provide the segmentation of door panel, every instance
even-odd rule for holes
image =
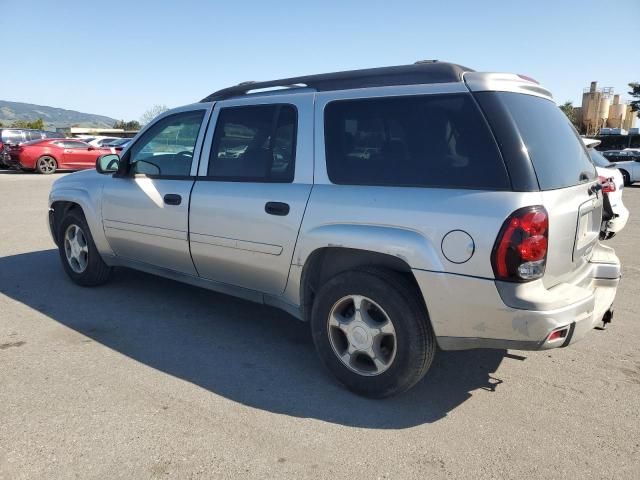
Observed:
[[[298,184],[281,184],[197,181],[192,194],[190,218],[191,240],[191,253],[199,274],[206,278],[273,294],[283,293],[285,287],[297,236],[312,185]],[[281,202],[289,205],[289,213],[285,215],[275,215],[265,212],[267,202]]]
[[[143,177],[134,178],[114,178],[107,182],[103,194],[103,219],[106,236],[115,254],[122,257],[185,273],[196,275],[189,253],[188,238],[188,216],[189,194],[194,180],[180,180],[154,179]],[[169,194],[181,195],[183,201],[178,205],[167,205],[163,198]]]
[[[191,275],[197,275],[189,252],[188,231],[189,200],[204,136],[204,128],[211,110],[211,105],[203,104],[201,108],[186,107],[180,111],[165,114],[150,124],[125,154],[121,161],[128,166],[125,172],[120,172],[121,177],[115,176],[104,183],[102,213],[105,234],[115,254],[124,258]]]
[[[259,99],[241,98],[217,102],[212,115],[212,121],[205,140],[198,178],[192,192],[190,216],[190,242],[192,258],[201,277],[270,294],[281,294],[286,286],[296,240],[313,183],[313,93],[306,92],[287,95],[267,96]]]

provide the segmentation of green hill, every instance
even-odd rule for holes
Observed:
[[[47,128],[52,129],[72,126],[109,128],[113,126],[115,119],[105,116],[92,114],[52,107],[25,103],[0,100],[0,121],[5,127],[10,126],[12,122],[19,120],[33,121],[42,118]]]

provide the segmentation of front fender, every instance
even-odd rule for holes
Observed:
[[[54,187],[51,192],[49,198],[49,207],[52,208],[56,202],[70,202],[79,205],[82,210],[86,220],[96,247],[101,255],[114,255],[107,241],[102,224],[101,206],[102,190],[102,185],[92,185],[94,188],[72,184],[56,186],[54,183]]]
[[[393,256],[403,260],[412,268],[427,270],[443,271],[444,268],[438,254],[431,241],[416,231],[395,227],[375,225],[351,224],[329,224],[316,227],[302,233],[298,242],[294,256],[294,264],[303,266],[312,253],[318,249],[327,247],[359,249]]]

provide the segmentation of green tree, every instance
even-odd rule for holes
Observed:
[[[156,117],[169,109],[166,105],[155,105],[149,109],[141,116],[140,121],[141,125],[145,125],[152,121]]]
[[[46,127],[42,118],[38,118],[38,119],[33,121],[21,120],[14,121],[11,126],[13,128],[18,128],[37,129],[42,130]]]
[[[127,131],[136,131],[141,129],[141,126],[139,122],[135,120],[126,121],[122,120],[118,120],[114,123],[113,128],[117,128],[126,130]]]
[[[559,107],[567,117],[573,125],[577,128],[579,128],[578,118],[572,101],[566,101],[563,105],[559,106]]]
[[[640,119],[640,83],[636,82],[631,82],[633,83],[629,83],[629,87],[633,90],[627,93],[634,99],[630,103],[631,109],[633,112],[637,112],[637,115]]]

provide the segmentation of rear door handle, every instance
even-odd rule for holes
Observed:
[[[286,216],[290,211],[290,207],[287,203],[279,202],[267,202],[265,206],[265,212],[272,215],[282,216]]]
[[[170,205],[180,205],[182,199],[181,195],[175,194],[167,194],[165,195],[164,196],[164,200],[165,204]]]

